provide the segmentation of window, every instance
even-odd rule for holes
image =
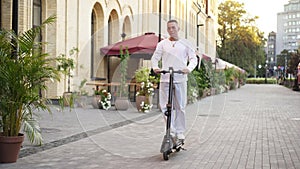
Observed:
[[[270,44],[269,47],[269,49],[273,49],[274,48],[274,44]]]
[[[35,27],[41,25],[41,0],[34,0],[33,3],[33,24],[32,22],[33,27]]]

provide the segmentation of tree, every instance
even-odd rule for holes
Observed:
[[[291,53],[291,54],[290,58],[288,62],[288,66],[287,73],[290,73],[296,76],[297,74],[296,70],[297,70],[298,65],[300,61],[300,55],[297,51],[296,53]]]
[[[263,32],[260,32],[258,28],[255,26],[255,22],[258,17],[256,16],[252,18],[248,17],[247,13],[244,9],[244,4],[233,1],[226,1],[220,4],[219,8],[218,22],[220,26],[218,30],[218,34],[221,41],[217,47],[217,51],[219,55],[222,59],[234,64],[244,69],[251,74],[255,73],[254,72],[255,66],[263,63],[265,59],[264,45],[266,40],[263,36]]]

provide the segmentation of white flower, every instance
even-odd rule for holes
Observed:
[[[143,82],[141,82],[141,88],[144,88],[145,83]]]
[[[111,94],[109,92],[107,98],[109,101],[111,98]]]

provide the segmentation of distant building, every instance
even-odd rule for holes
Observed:
[[[52,58],[62,54],[68,55],[69,50],[74,47],[78,48],[80,52],[75,56],[76,65],[76,69],[72,72],[74,76],[71,81],[71,91],[78,91],[78,86],[83,79],[90,81],[94,79],[101,79],[105,84],[111,76],[118,74],[114,71],[120,62],[119,57],[105,57],[100,52],[100,48],[124,40],[142,35],[148,32],[154,32],[157,36],[159,33],[159,27],[161,27],[161,36],[167,35],[166,26],[166,22],[170,19],[177,19],[181,27],[180,36],[189,39],[194,46],[198,48],[200,52],[209,56],[215,58],[216,52],[217,16],[217,0],[113,0],[17,0],[0,0],[0,28],[11,29],[13,21],[12,19],[13,7],[18,7],[18,30],[23,31],[31,28],[40,25],[42,21],[52,15],[57,16],[57,20],[53,24],[46,27],[39,40],[49,42],[43,51],[48,52]],[[43,96],[50,98],[61,96],[66,89],[67,83],[65,80],[58,83],[47,83],[49,89],[43,93]],[[132,71],[142,66],[149,65],[149,60],[137,59],[129,64]],[[93,86],[88,86],[88,89],[91,94]],[[13,6],[13,2],[18,2],[18,5]],[[161,17],[159,17],[159,9],[161,9]]]
[[[277,60],[276,57],[276,33],[272,31],[273,32],[270,32],[268,36],[267,46],[266,50],[267,48],[267,66],[269,71],[268,76],[274,76],[275,74]]]
[[[290,0],[289,3],[284,5],[284,12],[281,12],[277,14],[277,25],[276,46],[276,55],[278,55],[285,49],[289,51],[292,51],[297,50],[300,44],[300,0]]]

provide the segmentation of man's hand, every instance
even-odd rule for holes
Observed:
[[[154,73],[158,74],[159,72],[160,74],[161,69],[153,69]]]
[[[187,74],[190,73],[189,69],[185,68],[186,69],[182,69],[183,74]]]

